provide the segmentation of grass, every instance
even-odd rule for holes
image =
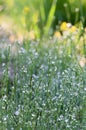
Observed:
[[[29,2],[26,0],[23,2],[17,0],[9,2],[9,0],[5,2],[2,0],[0,14],[1,19],[0,22],[3,26],[7,25],[5,21],[9,23],[9,27],[5,29],[9,30],[14,29],[14,33],[9,35],[1,30],[0,37],[0,130],[86,130],[86,42],[86,29],[82,26],[84,26],[83,11],[85,9],[84,4],[85,0],[83,0],[83,3],[77,5],[81,8],[76,7],[76,3],[72,0],[71,7],[71,12],[68,11],[69,7],[66,3],[63,4],[59,3],[56,6],[56,1],[48,1],[47,7],[45,1],[38,1],[40,0]],[[68,20],[65,22],[59,23],[60,19]],[[17,42],[15,38],[19,36],[23,35]],[[59,15],[59,8],[57,8],[59,4],[62,6]],[[78,8],[77,14],[73,11]],[[70,24],[74,22],[74,25]],[[19,43],[23,42],[22,45]],[[63,5],[65,6],[63,10]],[[60,14],[62,10],[62,15]],[[66,15],[63,13],[66,12]],[[67,0],[65,2],[69,2]],[[78,24],[78,20],[80,20]],[[57,27],[58,22],[59,24]]]
[[[85,130],[86,128],[86,72],[86,66],[81,67],[76,53],[77,52],[75,46],[73,46],[77,41],[71,41],[69,37],[65,40],[57,40],[54,38],[50,38],[49,40],[35,41],[30,41],[26,40],[19,50],[16,56],[12,57],[10,53],[10,48],[6,51],[0,54],[0,62],[3,72],[3,76],[0,82],[0,130],[55,130],[81,130]],[[11,72],[10,67],[12,67],[13,73],[13,77]],[[73,48],[71,48],[71,43],[72,45]],[[2,55],[2,54],[4,55],[4,59]]]

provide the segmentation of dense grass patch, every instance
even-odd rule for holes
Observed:
[[[19,50],[16,56],[12,57],[9,50],[4,53],[0,53],[0,61],[1,67],[3,71],[0,81],[0,130],[56,130],[85,130],[86,128],[86,72],[86,66],[81,67],[78,60],[76,50],[73,42],[69,42],[61,41],[51,38],[50,40],[46,40],[35,42],[25,41],[23,45]]]
[[[63,1],[51,0],[47,1],[47,5],[45,0],[29,1],[25,0],[25,1],[18,0],[8,1],[1,0],[0,5],[0,16],[5,20],[0,20],[1,26],[0,31],[0,130],[86,130],[86,42],[86,35],[85,20],[86,22],[85,13],[85,0],[81,1],[67,0]],[[4,26],[8,25],[9,23],[10,27],[14,27],[15,33],[10,33],[9,35],[2,30]],[[15,24],[12,24],[6,20],[6,17],[11,20],[15,21]],[[18,27],[22,28],[23,32],[19,31]],[[20,37],[17,44],[16,37]],[[10,31],[10,29],[6,29]]]

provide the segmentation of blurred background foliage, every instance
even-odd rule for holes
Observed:
[[[47,0],[49,1],[43,0],[23,0],[25,1],[17,0],[0,0],[0,17],[4,15],[7,17],[11,18],[14,22],[16,26],[17,25],[24,29],[26,29],[28,32],[33,30],[37,38],[41,37],[44,35],[48,35],[48,34],[52,35],[57,28],[56,28],[60,23],[64,21],[69,22],[75,25],[75,24],[79,24],[80,20],[83,24],[83,26],[86,26],[86,0]]]

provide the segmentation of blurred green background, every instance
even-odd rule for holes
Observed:
[[[7,22],[7,19],[8,21],[9,22],[14,22],[14,24],[22,29],[24,29],[28,31],[34,30],[36,37],[41,37],[44,35],[48,35],[48,34],[52,35],[58,24],[59,24],[63,21],[69,22],[75,25],[76,24],[77,24],[81,21],[85,27],[86,25],[86,1],[84,0],[48,0],[50,1],[42,0],[23,0],[25,1],[17,0],[0,0],[0,23],[4,22],[3,21]]]

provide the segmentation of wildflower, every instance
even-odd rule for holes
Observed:
[[[56,38],[60,38],[61,37],[61,33],[58,31],[57,30],[54,34],[55,39]]]
[[[70,29],[70,32],[76,32],[77,29],[76,26],[72,26]]]
[[[25,7],[24,8],[24,12],[27,13],[30,11],[29,7],[27,6]]]
[[[60,27],[61,31],[66,31],[68,29],[67,24],[66,22],[63,22]]]
[[[39,16],[37,11],[36,10],[32,17],[32,19],[34,22],[35,23],[39,22],[38,21],[38,18]]]
[[[17,117],[20,113],[20,111],[15,111],[14,115],[15,114]]]
[[[5,101],[7,101],[7,96],[5,94],[3,97],[3,101],[7,102]]]
[[[71,23],[67,23],[67,27],[70,28],[72,27],[72,24]]]

